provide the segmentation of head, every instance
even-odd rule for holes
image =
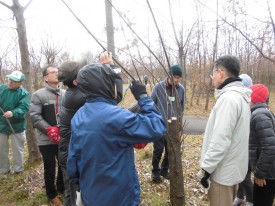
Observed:
[[[257,84],[253,85],[249,87],[252,91],[251,98],[251,102],[252,104],[261,103],[267,103],[269,94],[268,88],[263,84]]]
[[[46,83],[50,85],[58,85],[59,81],[58,83],[58,70],[55,66],[51,65],[47,65],[43,67],[42,70],[43,77]]]
[[[115,72],[108,64],[90,64],[92,65],[87,65],[82,68],[79,72],[77,76],[77,82],[78,87],[82,90],[85,95],[86,99],[98,97],[102,97],[115,100],[117,99],[118,90],[116,84],[116,80],[118,75]]]
[[[75,87],[77,83],[76,80],[77,75],[80,69],[88,63],[86,62],[88,61],[84,60],[79,62],[73,61],[68,61],[61,64],[58,69],[58,78],[59,82],[61,82],[65,85],[69,87]]]
[[[240,68],[240,63],[238,59],[234,56],[230,55],[224,55],[226,56],[221,56],[221,57],[217,59],[214,65],[213,73],[212,74],[213,84],[216,89],[227,79],[231,77],[236,78],[239,76]]]
[[[22,72],[18,71],[13,71],[11,74],[7,75],[8,81],[8,88],[12,90],[16,90],[20,87],[22,86],[22,82],[25,80],[25,76]]]
[[[182,69],[180,65],[174,65],[170,68],[172,69],[173,78],[175,85],[179,84],[180,79],[181,79],[183,74]],[[169,84],[171,84],[171,80],[169,78],[168,80]]]
[[[243,83],[245,87],[249,87],[253,85],[253,84],[252,80],[250,76],[246,74],[241,74],[239,77],[241,78]]]

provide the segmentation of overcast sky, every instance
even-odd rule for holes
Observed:
[[[77,21],[60,0],[34,0],[25,13],[28,37],[29,42],[34,45],[40,45],[42,39],[46,39],[47,36],[77,58],[80,53],[89,50],[93,50],[96,54],[103,50],[98,46],[94,40]],[[105,41],[106,37],[105,30],[105,13],[104,0],[65,0],[77,15],[96,37]],[[129,18],[135,24],[134,28],[138,34],[145,38],[149,35],[156,35],[156,30],[152,23],[152,18],[147,5],[146,0],[113,0],[113,4]],[[194,0],[171,0],[173,8],[173,16],[178,27],[182,19],[186,30],[190,29],[192,25],[196,20],[197,16]],[[14,37],[15,31],[9,27],[14,27],[14,21],[10,11],[0,4],[0,42],[1,46],[0,51],[10,42],[12,37]],[[169,17],[168,0],[149,0],[152,6],[163,31],[165,30],[165,24],[169,24]],[[247,0],[247,10],[252,16],[266,20],[266,0]],[[209,21],[214,21],[215,17],[215,4],[216,0],[201,0],[205,6],[201,14]],[[121,46],[125,45],[125,40],[121,31],[115,38],[116,46]],[[120,22],[115,11],[112,12],[115,19],[115,27],[120,28]],[[270,0],[271,11],[275,11],[275,0]],[[23,6],[29,0],[19,0]],[[1,0],[10,5],[12,0]],[[168,30],[167,33],[171,32],[171,37],[173,32]],[[128,39],[133,36],[128,34]],[[275,18],[275,12],[272,17]]]

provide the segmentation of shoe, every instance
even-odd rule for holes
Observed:
[[[244,200],[237,197],[236,197],[233,202],[232,206],[240,206],[245,203]]]
[[[161,182],[161,178],[160,173],[159,171],[155,172],[152,172],[151,177],[152,181],[156,183],[160,183]]]
[[[50,199],[49,203],[50,201],[50,205],[55,206],[63,206],[63,205],[59,198],[57,196],[55,197],[56,198]]]
[[[161,169],[160,175],[166,179],[170,180],[168,179],[170,179],[170,175],[168,171],[162,170]]]

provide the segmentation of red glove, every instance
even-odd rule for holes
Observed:
[[[148,143],[144,143],[142,144],[134,144],[134,148],[139,149],[143,149],[147,144]]]
[[[59,144],[61,136],[60,138],[60,132],[58,127],[56,126],[51,126],[47,128],[46,129],[47,133],[50,138],[51,141],[57,144]]]

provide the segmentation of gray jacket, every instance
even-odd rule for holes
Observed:
[[[58,112],[61,111],[62,100],[65,92],[65,90],[59,89],[55,89],[47,85],[47,86],[43,88],[38,90],[34,93],[33,94],[31,98],[30,111],[31,122],[36,130],[36,134],[38,142],[38,145],[43,145],[56,144],[51,141],[50,140],[47,134],[46,128],[52,126],[43,118],[42,109],[43,105],[53,104],[55,108],[55,110],[57,117],[57,122],[59,122]],[[56,105],[58,105],[58,109],[57,110]]]

